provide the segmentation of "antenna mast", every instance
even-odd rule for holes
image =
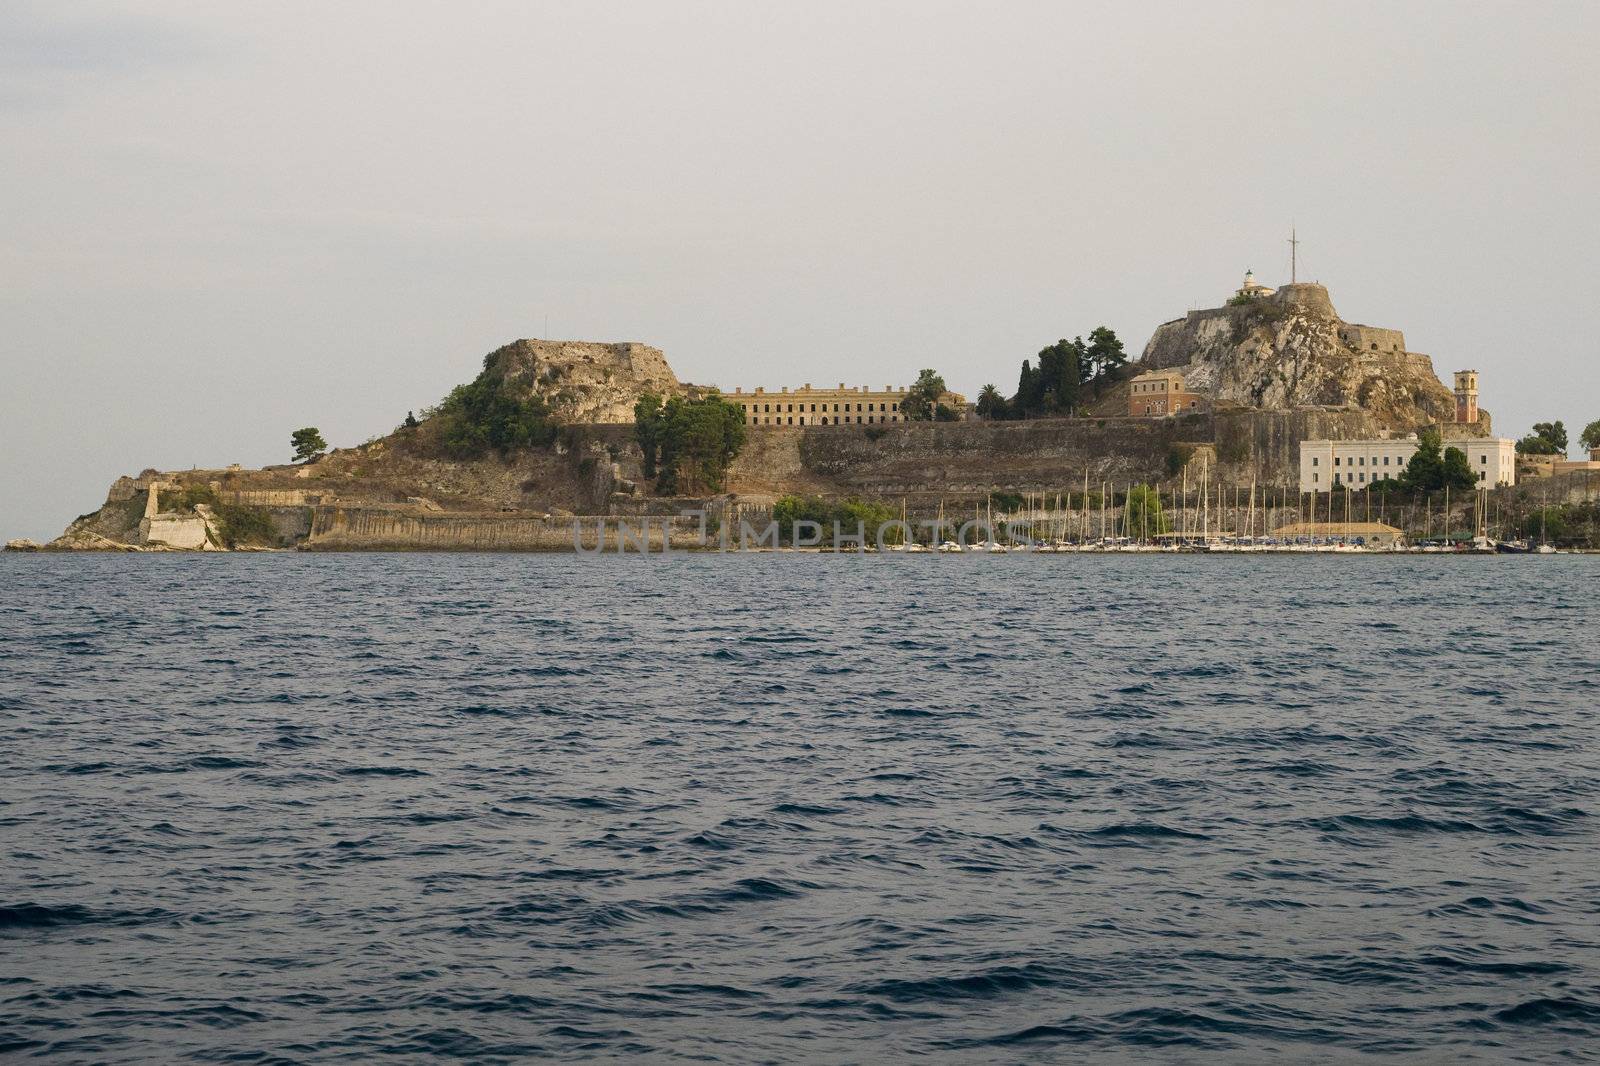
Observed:
[[[1291,237],[1288,243],[1291,243],[1291,284],[1297,283],[1297,249],[1298,241],[1293,223],[1291,229]]]

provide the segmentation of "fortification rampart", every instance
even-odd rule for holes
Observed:
[[[1209,439],[1210,429],[1205,416],[1170,419],[1051,419],[1016,422],[915,423],[883,427],[861,426],[765,429],[751,435],[751,442],[730,470],[729,490],[741,494],[804,492],[841,495],[886,496],[928,493],[950,494],[1054,490],[1080,482],[1086,469],[1092,480],[1147,480],[1165,476],[1170,451],[1178,441]]]
[[[389,509],[328,507],[315,510],[304,550],[418,551],[424,550],[517,551],[574,551],[574,527],[584,549],[596,549],[603,538],[606,551],[617,551],[625,544],[631,550],[661,550],[664,532],[669,532],[673,549],[687,549],[700,545],[698,527],[683,522],[607,517],[535,517],[495,514],[411,514]]]
[[[1363,353],[1404,353],[1406,349],[1405,340],[1402,331],[1359,324],[1344,323],[1339,326],[1339,338],[1350,348]]]

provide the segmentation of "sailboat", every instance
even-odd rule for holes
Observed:
[[[1534,550],[1536,554],[1555,554],[1557,550],[1548,543],[1546,522],[1547,508],[1542,507],[1540,513],[1541,523],[1540,542]]]
[[[944,501],[941,496],[938,517],[938,528],[937,533],[938,537],[944,538],[940,543],[937,551],[942,552],[962,552],[961,544],[945,537]]]
[[[925,553],[929,551],[929,547],[919,542],[909,532],[910,528],[907,521],[906,497],[902,497],[902,526],[905,532],[905,541],[898,549],[911,553]]]

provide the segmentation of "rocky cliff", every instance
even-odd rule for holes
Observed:
[[[665,396],[679,395],[694,389],[679,382],[659,349],[637,343],[603,343],[521,339],[490,353],[484,360],[485,375],[503,380],[522,399],[538,396],[548,404],[555,419],[566,424],[633,423],[633,405],[640,394],[650,392]]]
[[[1325,286],[1302,283],[1223,307],[1196,311],[1158,327],[1144,350],[1139,369],[1178,369],[1190,390],[1211,395],[1220,407],[1241,406],[1265,410],[1287,410],[1306,406],[1341,407],[1365,410],[1383,430],[1411,431],[1428,424],[1451,421],[1454,410],[1453,392],[1438,379],[1428,355],[1407,351],[1401,331],[1344,322],[1337,314]],[[1490,425],[1485,414],[1479,430],[1486,434]]]

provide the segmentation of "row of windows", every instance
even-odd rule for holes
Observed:
[[[1333,456],[1333,464],[1336,468],[1342,465],[1355,466],[1367,466],[1366,456],[1352,457],[1350,464],[1342,464],[1342,456]],[[1401,467],[1405,466],[1405,459],[1401,457],[1394,457],[1394,466]],[[1391,456],[1382,456],[1382,465],[1386,467],[1390,465]],[[1379,466],[1379,456],[1372,456],[1371,466]],[[1313,455],[1311,465],[1315,467],[1319,466],[1319,457]]]
[[[1333,456],[1333,467],[1348,466],[1367,466],[1366,456],[1353,457],[1350,463],[1342,464],[1340,456]],[[1394,457],[1394,466],[1403,467],[1406,461],[1403,457]],[[1486,466],[1488,459],[1487,452],[1479,456],[1480,465]],[[1390,466],[1390,456],[1382,456],[1382,465],[1386,467]],[[1319,466],[1319,456],[1313,456],[1310,464],[1314,467]],[[1371,465],[1375,467],[1379,465],[1379,456],[1372,456]]]
[[[1367,482],[1368,476],[1364,471],[1358,474],[1344,475],[1341,481],[1341,473],[1334,473],[1333,478],[1333,484],[1350,483],[1363,484]],[[1487,481],[1487,475],[1485,470],[1477,473],[1477,481]],[[1311,477],[1312,484],[1319,483],[1319,473],[1313,473]],[[1380,480],[1375,474],[1372,479],[1375,482]]]
[[[880,411],[899,411],[899,404],[895,403],[867,403],[864,409],[869,412]],[[767,403],[762,405],[748,404],[745,408],[748,413],[756,413],[759,405],[760,413],[773,413],[774,404]],[[792,403],[785,405],[781,403],[776,406],[778,413],[795,413],[796,405]],[[840,412],[842,406],[836,402],[831,406],[834,413]],[[816,413],[818,409],[817,403],[810,403],[809,408],[810,412]],[[863,411],[863,405],[857,402],[853,408],[857,412]],[[807,404],[802,403],[798,406],[801,413],[807,411]],[[844,403],[843,410],[848,413],[851,409],[850,403]],[[830,409],[828,403],[822,403],[822,411],[826,412]]]
[[[831,423],[829,415],[813,418],[811,425],[845,424],[873,424],[877,422],[892,422],[897,423],[901,420],[898,415],[857,415],[853,417],[848,415],[833,417]],[[797,425],[796,416],[766,416],[750,415],[750,424],[786,425]],[[798,415],[798,425],[807,425],[806,415]]]

